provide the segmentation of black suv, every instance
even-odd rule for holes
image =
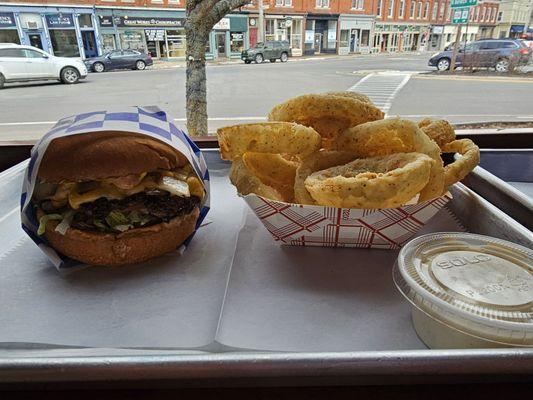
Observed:
[[[506,72],[513,69],[518,66],[526,65],[530,60],[532,50],[521,40],[513,39],[483,39],[460,47],[457,55],[456,66],[469,67],[477,67],[494,68],[499,72]],[[453,47],[452,49],[434,54],[429,60],[428,65],[437,67],[439,71],[449,70],[453,51]]]
[[[257,43],[254,47],[244,50],[241,54],[241,58],[246,64],[250,64],[254,60],[257,64],[262,63],[266,59],[273,63],[278,59],[282,62],[286,62],[291,54],[290,46],[288,41],[266,41]]]

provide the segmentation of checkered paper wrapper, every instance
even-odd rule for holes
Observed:
[[[422,203],[387,209],[356,209],[294,204],[286,203],[263,198],[254,194],[242,196],[275,240],[285,245],[303,246],[346,247],[388,249],[397,249],[401,247],[437,213],[451,198],[451,194],[447,193],[441,197]]]
[[[40,163],[47,148],[52,140],[66,136],[105,131],[116,131],[140,134],[155,138],[173,147],[185,156],[188,160],[199,178],[203,180],[206,193],[196,228],[197,230],[209,210],[210,192],[209,175],[205,160],[200,150],[188,136],[167,119],[166,113],[156,107],[126,107],[111,111],[99,111],[80,114],[62,119],[32,148],[30,160],[24,178],[21,197],[21,221],[23,229],[48,257],[58,270],[65,270],[84,265],[57,252],[46,242],[44,237],[37,235],[38,223],[34,208],[30,204]],[[181,245],[186,247],[194,235],[194,233]]]

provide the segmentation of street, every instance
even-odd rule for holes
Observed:
[[[309,59],[292,59],[285,63],[211,65],[207,67],[209,128],[213,133],[219,126],[262,120],[274,105],[298,94],[351,90],[365,93],[390,116],[400,115],[415,119],[431,116],[448,119],[452,122],[519,121],[533,120],[533,79],[510,77],[441,76],[423,74],[434,69],[427,67],[428,54],[396,54],[392,55],[365,55]],[[69,86],[53,82],[15,84],[7,85],[0,93],[0,141],[13,140],[33,140],[43,135],[59,118],[81,112],[107,109],[128,105],[157,105],[174,117],[178,126],[185,128],[185,67],[139,71],[121,71],[98,74],[92,73],[79,84]]]

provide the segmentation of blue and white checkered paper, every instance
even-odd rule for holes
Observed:
[[[56,252],[52,247],[48,245],[44,237],[37,235],[38,222],[34,208],[30,204],[40,163],[45,152],[51,141],[57,138],[71,135],[86,134],[93,132],[111,131],[130,132],[149,136],[168,144],[184,155],[188,159],[197,175],[204,183],[206,194],[195,229],[198,229],[209,210],[210,194],[209,175],[205,160],[200,150],[188,136],[167,119],[166,113],[156,107],[126,107],[119,110],[90,112],[76,115],[62,119],[34,146],[31,152],[31,158],[25,173],[21,197],[21,218],[22,228],[49,258],[59,271],[83,265],[81,263]],[[193,237],[194,233],[182,245],[187,245]]]

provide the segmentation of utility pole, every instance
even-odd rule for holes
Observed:
[[[258,22],[258,42],[263,42],[265,41],[264,32],[265,27],[264,20],[264,9],[263,0],[258,0],[259,21]]]
[[[458,47],[459,49],[459,43],[461,39],[462,24],[461,26],[461,24],[457,26],[457,32],[453,50],[450,67],[450,71],[454,73]]]

